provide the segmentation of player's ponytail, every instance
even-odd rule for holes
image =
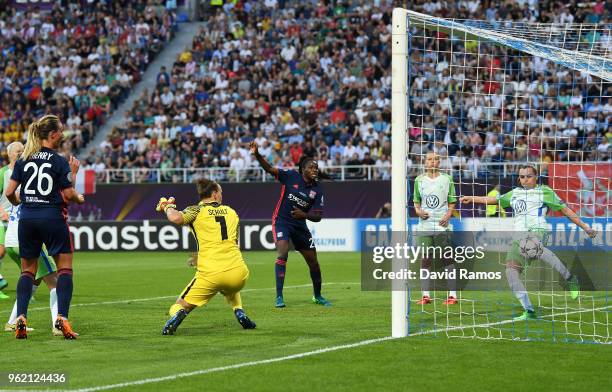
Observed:
[[[38,125],[39,127],[38,121],[34,121],[28,128],[27,139],[22,157],[25,160],[29,159],[32,155],[40,150],[41,146],[41,142],[38,135]]]
[[[33,122],[28,128],[28,132],[27,139],[22,156],[24,160],[31,158],[31,156],[39,151],[42,147],[42,140],[46,140],[51,132],[56,131],[60,129],[60,121],[58,117],[54,115],[45,115],[38,120]]]

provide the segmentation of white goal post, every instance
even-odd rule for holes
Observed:
[[[392,146],[392,194],[391,198],[392,206],[392,232],[405,232],[407,228],[407,199],[406,178],[407,134],[408,76],[407,72],[408,60],[407,9],[395,8],[392,15]],[[408,298],[405,285],[404,288],[392,287],[392,337],[404,337],[408,335],[407,304]],[[398,270],[401,266],[401,260],[393,260],[393,270]]]

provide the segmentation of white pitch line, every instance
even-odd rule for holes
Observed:
[[[377,343],[388,340],[397,339],[392,337],[383,337],[379,338],[371,339],[343,345],[333,346],[312,351],[262,360],[246,362],[230,365],[175,374],[162,377],[151,378],[140,380],[120,383],[86,388],[61,390],[53,389],[46,390],[57,392],[92,392],[120,388],[174,380],[176,379],[224,371],[229,370],[266,364],[307,357],[324,353],[353,348]],[[16,392],[16,390],[7,390],[7,392]],[[0,390],[2,392],[5,390]]]
[[[139,380],[135,381],[88,388],[68,390],[74,392],[91,392],[146,384],[167,381],[175,379],[218,372],[240,368],[253,366],[301,358],[324,353],[352,348],[391,340],[397,338],[389,337],[383,337],[381,338],[371,339],[343,345],[329,347],[317,350],[280,357],[231,365],[176,374],[162,377]],[[439,330],[428,330],[409,335],[408,337],[424,335],[458,329],[462,329],[480,327],[487,327],[505,324],[513,322],[515,320],[504,320],[504,321],[482,324],[466,327],[455,327]],[[612,307],[611,305],[599,308],[581,310],[555,314],[555,316],[563,316],[578,313],[590,312],[596,310],[604,310]]]
[[[124,300],[87,303],[80,303],[72,304],[71,308],[77,307],[92,306],[105,305],[124,304],[134,302],[142,302],[176,298],[178,294],[173,295],[156,297],[140,298]],[[362,283],[354,282],[329,282],[327,283],[323,283],[324,286],[333,285],[358,285]],[[248,292],[270,290],[274,290],[276,287],[268,287],[264,288],[254,288],[241,290],[241,293]],[[312,287],[312,284],[306,284],[302,285],[285,286],[284,289],[292,289],[297,288]],[[49,306],[45,307],[28,308],[28,312],[32,311],[49,310]],[[11,313],[8,311],[2,311],[0,314]]]
[[[384,337],[360,341],[353,343],[329,347],[312,351],[262,360],[246,362],[230,365],[175,374],[162,377],[152,378],[100,386],[77,389],[59,390],[51,390],[57,392],[92,392],[161,382],[182,378],[225,371],[229,370],[266,364],[307,357],[320,354],[368,345],[396,339],[400,338]],[[505,320],[502,321],[471,326],[446,328],[447,329],[421,331],[410,335],[408,337],[418,336],[447,331],[451,330],[486,327],[511,323],[515,320]],[[555,316],[563,316],[572,314],[590,312],[612,308],[612,306],[599,307],[601,308],[580,310],[555,314]],[[354,284],[352,283],[328,283],[331,284]],[[251,289],[254,290],[264,290],[262,289]],[[551,317],[547,315],[542,317]],[[9,391],[15,392],[14,389]]]
[[[152,378],[134,381],[95,387],[69,390],[73,392],[92,392],[152,383],[174,380],[174,379],[194,376],[225,371],[235,369],[260,365],[302,358],[325,353],[330,352],[358,347],[377,343],[393,339],[392,337],[382,337],[373,339],[365,340],[354,343],[329,347],[307,352],[299,353],[291,355],[255,361],[246,362],[225,366],[199,370],[190,372],[180,373],[163,377]]]
[[[317,350],[263,360],[246,362],[225,366],[199,370],[160,377],[94,387],[68,390],[74,392],[91,392],[155,383],[173,380],[188,377],[213,373],[242,368],[302,358],[320,354],[374,344],[394,339],[393,337],[381,337],[383,338],[370,339],[348,344],[329,347]],[[465,327],[454,327],[441,330],[430,330],[412,334],[408,337],[423,335],[452,330],[479,327],[487,327],[505,324],[513,322],[515,320],[506,320],[498,322],[481,324],[475,326]],[[581,310],[556,314],[555,316],[563,316],[577,313],[581,313],[607,309],[612,307],[612,306],[606,306],[600,308]]]

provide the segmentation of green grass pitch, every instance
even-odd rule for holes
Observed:
[[[29,325],[35,328],[26,341],[17,341],[10,332],[2,335],[0,372],[69,372],[70,383],[61,389],[111,390],[250,391],[304,391],[327,390],[351,391],[394,390],[462,391],[547,390],[581,391],[610,390],[609,368],[612,363],[612,347],[606,345],[553,343],[547,340],[532,342],[472,339],[447,339],[445,332],[377,342],[294,358],[285,357],[385,337],[390,334],[390,294],[386,292],[361,292],[359,257],[358,253],[320,253],[324,284],[323,294],[335,304],[331,309],[313,305],[308,269],[298,254],[291,252],[288,263],[285,296],[287,309],[274,309],[274,252],[245,252],[251,275],[242,296],[246,312],[258,325],[256,330],[243,331],[222,297],[218,296],[204,309],[197,309],[184,321],[175,336],[160,336],[168,308],[193,275],[193,269],[186,267],[186,253],[77,253],[75,260],[75,290],[70,318],[81,338],[74,342],[51,336],[47,289],[41,287],[29,312]],[[14,264],[4,263],[3,272],[10,283],[10,300],[0,301],[0,320],[4,326],[12,306],[18,274]],[[456,329],[452,335],[472,335],[472,331],[458,333]]]

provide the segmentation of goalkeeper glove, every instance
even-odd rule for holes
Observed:
[[[175,198],[171,197],[167,199],[165,197],[161,197],[156,207],[156,211],[160,212],[162,211],[165,213],[169,208],[173,208],[176,209]]]

